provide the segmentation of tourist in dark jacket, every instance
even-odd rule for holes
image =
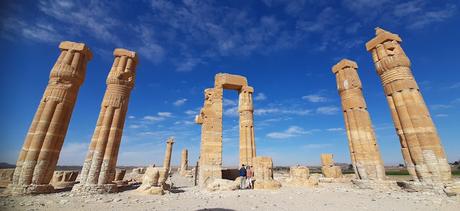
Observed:
[[[240,189],[245,189],[246,183],[246,172],[247,174],[246,169],[244,164],[243,164],[239,171],[240,181]]]

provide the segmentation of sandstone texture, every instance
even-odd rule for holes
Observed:
[[[293,166],[292,168],[291,166],[289,173],[289,177],[286,181],[287,186],[296,187],[314,187],[318,186],[319,181],[318,178],[314,177],[310,177],[310,173],[308,168],[304,166]]]
[[[437,131],[411,70],[411,63],[401,46],[402,39],[396,34],[391,33],[380,28],[376,28],[376,35],[373,39],[366,43],[367,50],[371,53],[377,73],[380,77],[389,106],[391,111],[394,124],[399,137],[403,156],[408,170],[412,176],[414,181],[419,181],[429,183],[451,180],[451,170],[449,165]]]
[[[96,126],[82,170],[81,175],[80,184],[76,185],[73,190],[78,192],[80,190],[84,192],[92,188],[96,188],[98,192],[105,189],[109,192],[116,192],[117,185],[111,182],[115,179],[115,171],[122,134],[131,91],[134,87],[136,68],[138,62],[138,58],[135,52],[130,51],[118,48],[114,50],[114,62],[106,81],[107,87],[101,106],[99,117],[97,121]],[[81,186],[88,186],[82,188]]]
[[[70,188],[74,186],[75,183],[76,185],[76,180],[78,176],[79,172],[77,171],[55,171],[53,175],[53,177],[51,181],[52,186],[56,189],[57,188],[61,189],[66,188]]]
[[[358,65],[353,61],[344,59],[332,67],[332,70],[336,77],[338,91],[342,101],[342,109],[344,114],[345,126],[347,133],[349,147],[351,158],[355,173],[359,179],[383,180],[385,177],[385,172],[384,167],[369,114],[367,110],[367,106],[362,93],[362,85],[357,72]]]
[[[205,187],[215,179],[222,179],[222,116],[223,90],[227,89],[239,91],[239,106],[238,108],[240,120],[240,165],[253,165],[253,159],[256,155],[254,132],[253,101],[253,95],[254,89],[248,85],[246,78],[242,76],[220,73],[215,76],[215,81],[214,88],[205,89],[205,101],[203,107],[200,111],[200,114],[195,117],[195,122],[201,125],[201,140],[200,155],[198,173],[198,181],[199,185]]]
[[[8,186],[12,181],[13,180],[14,168],[10,169],[0,169],[0,188],[4,188]]]
[[[86,73],[86,68],[88,61],[92,58],[92,54],[85,44],[65,41],[59,44],[61,53],[51,71],[48,85],[38,107],[29,129],[17,161],[12,183],[9,187],[10,191],[14,194],[25,194],[48,193],[53,191],[53,187],[49,184],[53,176],[68,127],[79,89],[84,80]]]
[[[281,183],[273,179],[273,163],[271,158],[270,157],[266,157],[258,156],[253,159],[254,164],[253,168],[254,172],[254,189],[278,189],[281,187]]]
[[[321,154],[321,160],[322,168],[321,166],[322,174],[327,178],[342,178],[342,172],[340,167],[335,165],[332,154]]]

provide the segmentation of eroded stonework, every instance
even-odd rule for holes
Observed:
[[[289,177],[286,182],[288,186],[297,187],[314,187],[318,186],[319,180],[318,182],[318,178],[312,177],[310,177],[310,173],[308,168],[304,166],[294,166],[290,168]]]
[[[332,72],[335,74],[337,81],[337,88],[341,99],[349,147],[352,162],[356,176],[360,179],[364,179],[383,180],[385,177],[385,172],[383,163],[369,114],[367,110],[367,106],[362,93],[362,88],[361,81],[358,75],[357,70],[358,66],[355,62],[347,59],[343,59],[332,68]]]
[[[51,183],[55,189],[56,188],[62,189],[65,188],[70,188],[74,186],[75,183],[76,185],[76,180],[79,173],[78,171],[55,171],[52,178]]]
[[[136,67],[138,61],[136,53],[128,50],[118,48],[114,50],[115,59],[106,81],[107,87],[101,106],[101,110],[97,121],[96,126],[82,170],[80,184],[74,186],[73,191],[94,192],[117,192],[117,185],[111,182],[115,179],[115,169],[127,110],[131,91],[134,86]]]
[[[92,58],[92,54],[85,44],[66,41],[59,44],[61,53],[51,71],[48,85],[42,98],[31,124],[18,159],[17,161],[12,183],[9,187],[12,194],[25,194],[48,193],[53,191],[53,187],[49,184],[52,178],[60,153],[68,127],[79,89],[84,80],[88,61]]]
[[[281,183],[273,179],[273,163],[271,157],[264,157],[261,156],[253,158],[254,181],[255,179],[254,185],[254,189],[278,189],[281,187]]]
[[[327,178],[341,178],[342,176],[342,172],[340,167],[335,165],[333,158],[333,154],[321,154],[321,162],[322,166],[321,168],[323,175]]]
[[[252,96],[254,91],[252,87],[248,86],[246,78],[242,76],[220,73],[215,76],[215,83],[214,88],[205,89],[205,101],[200,113],[195,119],[196,123],[202,125],[201,130],[201,140],[200,155],[198,173],[198,179],[199,185],[204,187],[213,180],[222,178],[222,101],[223,89],[237,90],[239,94],[240,138],[240,164],[253,165],[253,159],[256,155],[254,134],[253,105],[253,101]]]
[[[371,53],[377,72],[380,77],[389,106],[391,111],[394,124],[399,137],[403,156],[408,170],[415,181],[428,182],[451,181],[451,170],[435,126],[422,96],[419,88],[412,74],[410,61],[401,47],[401,38],[396,34],[377,28],[376,31],[376,37],[366,43],[366,48]]]

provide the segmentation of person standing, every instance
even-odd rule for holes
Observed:
[[[240,189],[245,189],[246,184],[246,180],[247,172],[244,164],[243,164],[239,171],[240,181]]]
[[[246,175],[247,179],[246,178],[247,182],[247,186],[249,189],[253,189],[253,179],[254,173],[252,169],[252,166],[247,166],[247,171]]]

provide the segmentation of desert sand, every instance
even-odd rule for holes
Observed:
[[[121,210],[386,210],[458,210],[460,206],[460,197],[450,197],[429,192],[422,192],[388,191],[364,189],[359,189],[351,183],[320,183],[317,188],[295,187],[283,187],[278,190],[245,190],[210,192],[193,186],[193,178],[183,178],[176,173],[170,178],[174,186],[172,191],[162,195],[142,195],[133,190],[127,190],[116,194],[76,195],[69,191],[64,191],[59,193],[45,194],[33,196],[1,196],[0,201],[0,210]],[[276,172],[275,179],[282,181],[286,175]]]

